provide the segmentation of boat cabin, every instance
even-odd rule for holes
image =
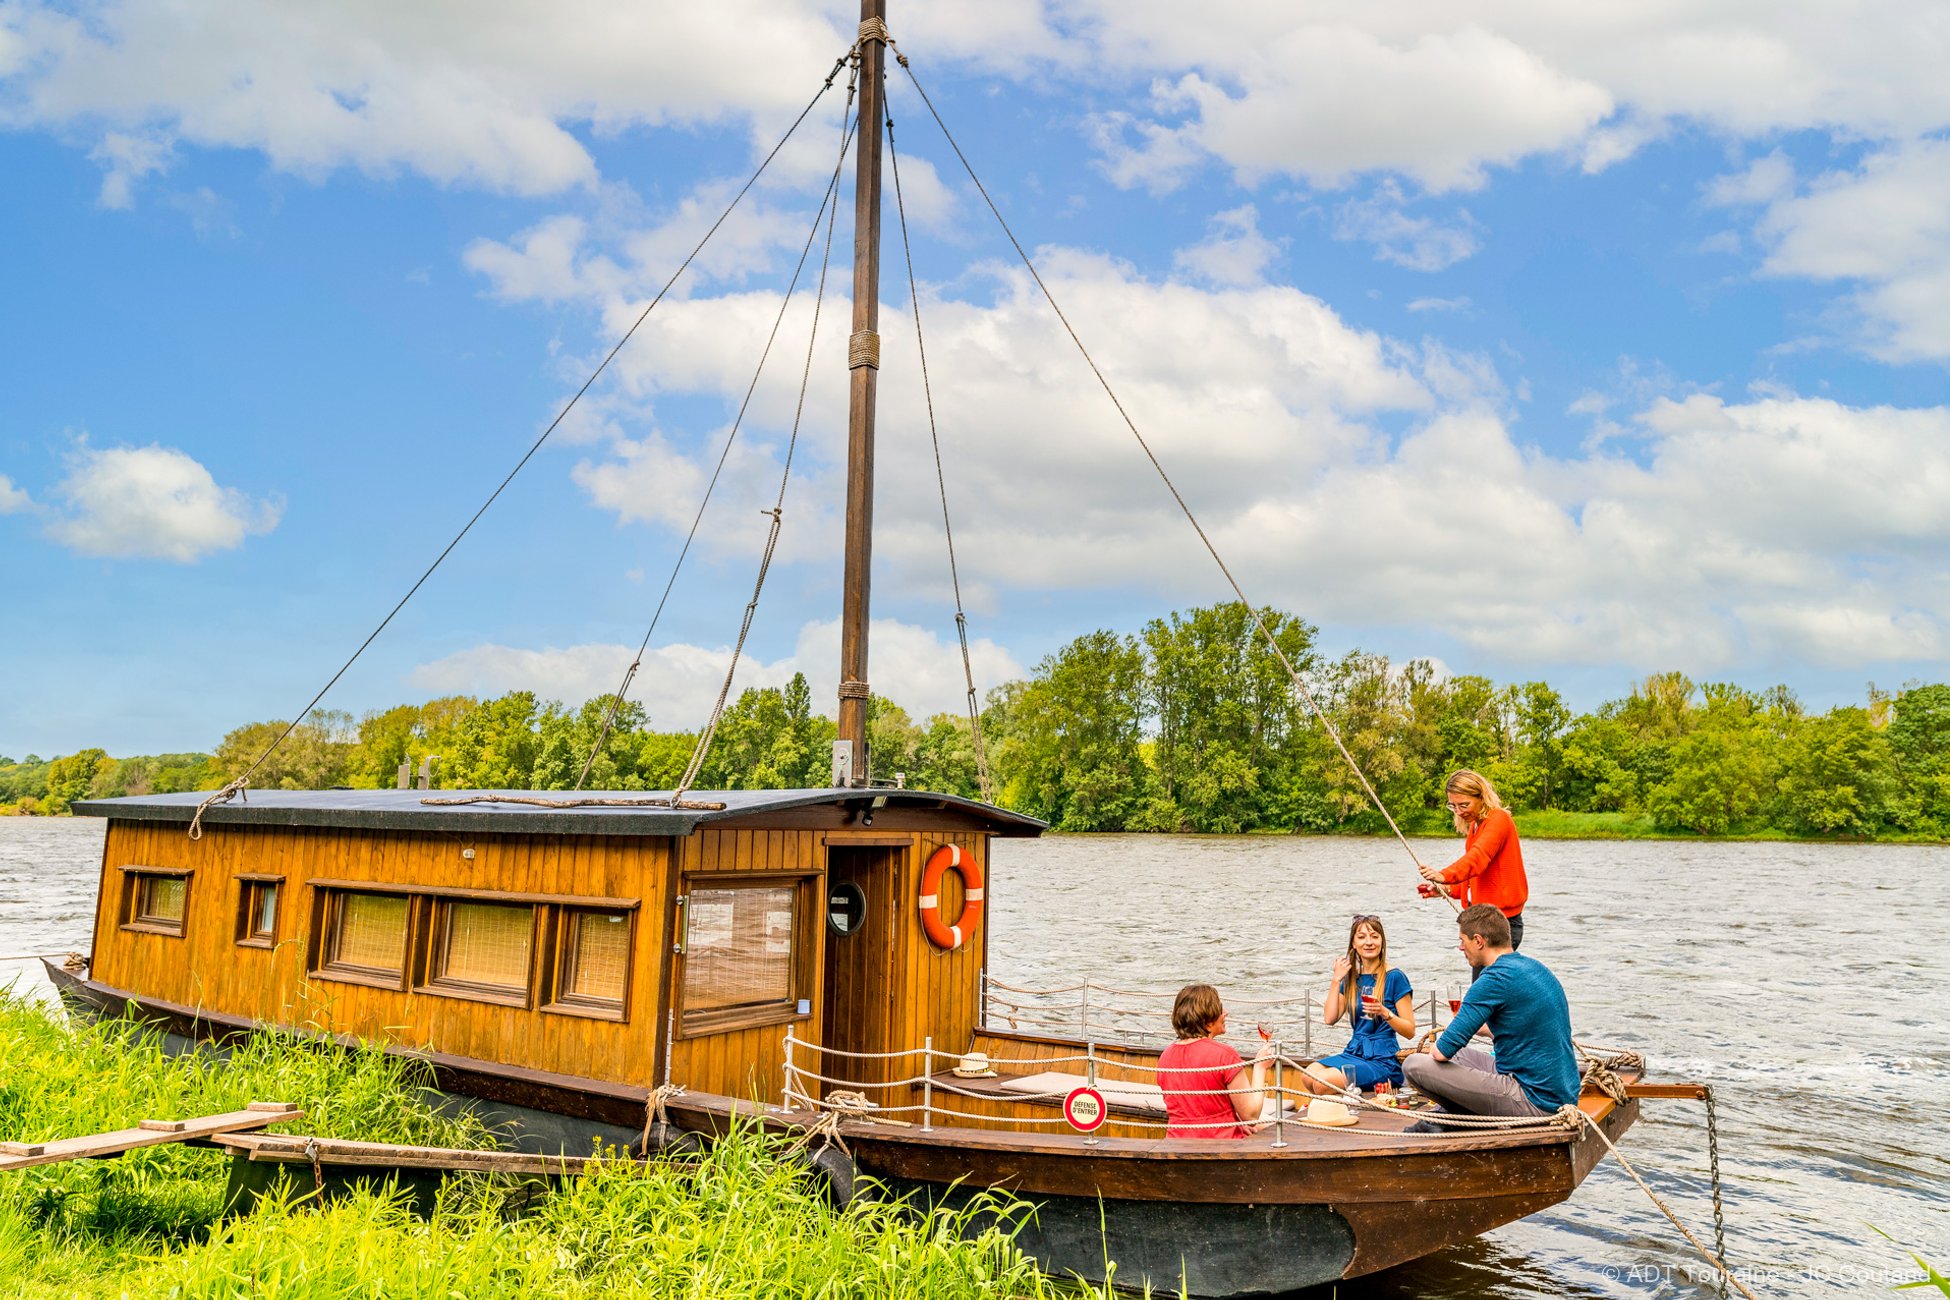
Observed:
[[[76,811],[108,818],[90,978],[165,1015],[244,1025],[280,1025],[427,1049],[439,1067],[560,1085],[575,1094],[590,1080],[634,1096],[664,1081],[735,1098],[777,1100],[787,1038],[865,1054],[931,1041],[945,1051],[965,1051],[976,1033],[990,927],[969,925],[958,948],[937,947],[924,928],[920,892],[926,862],[945,846],[957,849],[983,882],[994,836],[1036,836],[1043,823],[969,800],[903,789],[691,792],[679,807],[643,807],[644,794],[584,794],[553,800],[534,792],[260,791],[202,812],[199,839],[187,833],[205,795],[165,795],[85,802]],[[951,925],[967,904],[962,874],[946,871],[937,894],[938,915]]]

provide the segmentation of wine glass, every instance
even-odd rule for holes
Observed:
[[[1457,981],[1446,984],[1444,994],[1453,1016],[1459,1013],[1466,987]]]

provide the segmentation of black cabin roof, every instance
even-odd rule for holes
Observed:
[[[515,803],[427,804],[424,800],[498,795],[532,799],[640,799],[668,797],[669,791],[623,791],[329,790],[323,791],[249,790],[246,797],[211,806],[202,817],[205,825],[233,824],[531,834],[689,836],[697,827],[824,805],[843,809],[859,820],[884,809],[899,815],[887,819],[888,829],[913,829],[915,814],[942,813],[945,821],[985,823],[985,829],[1002,836],[1035,836],[1048,827],[1041,821],[963,797],[916,790],[876,788],[687,791],[685,802],[724,804],[723,810],[635,806],[550,808]],[[77,814],[129,820],[189,823],[209,791],[78,801],[72,807]]]

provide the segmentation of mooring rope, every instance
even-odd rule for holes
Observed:
[[[793,300],[811,248],[817,238],[829,204],[837,207],[839,181],[851,131],[858,127],[848,111],[842,118],[841,166],[837,166],[829,179],[827,189],[808,229],[808,234],[752,377],[652,617],[635,656],[612,695],[596,739],[573,788],[580,792],[609,736],[620,708],[638,672],[678,577],[685,562],[743,424],[789,308]],[[855,88],[850,77],[848,92],[849,111]]]
[[[955,608],[955,619],[965,680],[967,707],[971,725],[972,743],[982,801],[993,803],[993,790],[986,756],[978,695],[973,676],[967,633],[967,621],[960,585],[943,461],[932,393],[919,301],[920,291],[915,275],[899,170],[893,120],[889,106],[886,119],[888,153],[896,192],[898,218],[910,291],[910,304],[916,333],[920,372],[937,477]]]
[[[754,585],[717,699],[685,770],[674,789],[672,798],[680,798],[698,777],[720,723],[782,529],[784,503],[802,422],[823,309],[824,291],[828,276],[837,211],[837,180],[860,124],[851,110],[856,95],[860,59],[857,45],[848,82],[847,112],[843,117],[839,151],[830,188],[836,200],[826,208],[826,238],[795,412],[782,465],[778,493],[769,515],[769,526]]]
[[[1580,1111],[1580,1115],[1588,1129],[1599,1137],[1619,1164],[1660,1211],[1684,1237],[1689,1244],[1717,1270],[1723,1286],[1730,1284],[1749,1300],[1758,1300],[1754,1293],[1734,1274],[1723,1258],[1723,1252],[1717,1253],[1708,1249],[1685,1226],[1671,1209],[1645,1181],[1604,1132],[1597,1120]]]
[[[918,79],[907,56],[890,40],[898,61],[1047,302],[1070,337],[1118,413],[1266,643],[1288,675],[1293,687],[1317,718],[1372,803],[1418,868],[1423,865],[1393,816],[1346,745],[1339,730],[1316,699],[1266,623],[1261,610],[1248,597],[1092,355],[1069,320]],[[1454,899],[1444,896],[1453,910],[1460,911]]]
[[[200,839],[202,814],[214,804],[225,803],[245,790],[250,778],[296,729],[409,602],[543,446],[665,297],[757,182],[831,86],[850,55],[838,59],[823,84],[662,287],[480,507],[338,670],[240,777],[227,784],[200,805],[190,825],[190,839]]]

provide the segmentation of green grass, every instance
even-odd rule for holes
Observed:
[[[1099,1295],[1042,1278],[1001,1230],[964,1238],[962,1216],[866,1199],[835,1213],[800,1168],[780,1159],[779,1140],[744,1128],[689,1164],[606,1161],[540,1195],[509,1181],[462,1175],[448,1181],[431,1215],[413,1214],[402,1195],[357,1191],[315,1206],[306,1195],[309,1178],[264,1197],[248,1216],[220,1216],[228,1155],[177,1145],[0,1174],[0,1297],[90,1300],[156,1296],[193,1300],[436,1300],[798,1297],[838,1300],[899,1295],[942,1299]],[[301,1130],[342,1138],[453,1146],[492,1145],[477,1122],[448,1116],[433,1105],[423,1067],[373,1051],[342,1052],[286,1036],[260,1034],[229,1054],[165,1055],[154,1040],[124,1024],[70,1025],[37,1005],[0,993],[0,1140],[43,1140],[128,1127],[141,1119],[218,1113],[258,1100],[290,1101],[307,1109]],[[1005,1221],[1022,1209],[997,1201]]]

